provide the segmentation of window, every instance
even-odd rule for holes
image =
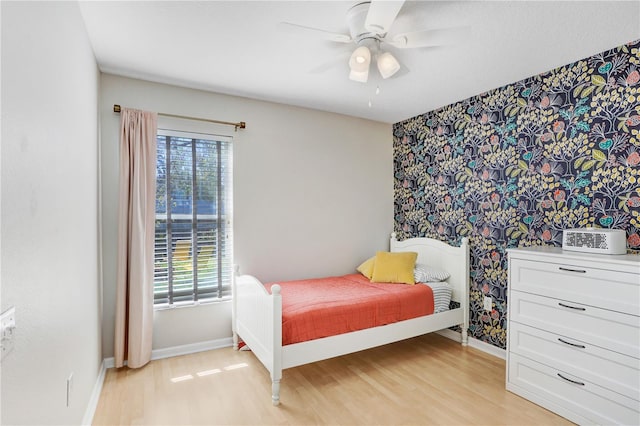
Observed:
[[[232,230],[231,223],[232,193],[232,146],[230,138],[208,135],[159,130],[157,138],[156,207],[154,268],[154,305],[188,304],[230,296],[232,273]]]

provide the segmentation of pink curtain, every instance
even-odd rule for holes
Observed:
[[[157,113],[122,108],[121,115],[120,156],[120,186],[119,193],[116,307],[115,342],[115,367],[122,367],[126,359],[129,368],[141,367],[150,361],[152,345],[153,313],[153,280],[156,173],[156,149]]]

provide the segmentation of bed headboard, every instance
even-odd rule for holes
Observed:
[[[441,241],[424,237],[412,238],[401,241],[396,240],[396,234],[392,232],[390,242],[390,251],[394,252],[407,251],[418,252],[417,262],[442,269],[448,272],[451,276],[446,280],[453,287],[452,299],[464,306],[468,306],[469,288],[469,251],[468,238],[463,238],[459,247],[455,247]]]

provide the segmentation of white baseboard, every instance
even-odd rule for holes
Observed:
[[[233,341],[232,337],[212,340],[190,344],[152,350],[151,360],[154,360],[200,352],[233,346]]]
[[[470,337],[468,339],[468,344],[469,346],[484,352],[502,359],[506,361],[506,350],[497,347],[477,339]],[[461,338],[461,333],[448,329],[437,331],[438,334],[460,343],[462,339]]]
[[[490,344],[474,338],[469,338],[469,346],[482,351],[491,355],[495,356],[504,360],[506,360],[506,350],[497,347]]]
[[[106,358],[103,360],[103,364],[104,364],[106,369],[114,368],[115,364],[114,357],[108,357],[110,358]],[[125,360],[125,364],[126,366],[126,362]]]
[[[107,368],[105,359],[101,364],[100,370],[94,386],[82,420],[82,425],[91,425],[96,411],[99,400],[105,377]]]
[[[442,336],[450,339],[455,341],[459,343],[461,343],[462,339],[461,337],[461,333],[448,329],[444,329],[444,330],[437,331],[436,333],[442,335]]]
[[[161,359],[176,356],[185,355],[199,352],[233,346],[232,336],[227,338],[218,339],[171,347],[152,350],[151,360]],[[106,369],[112,368],[116,365],[113,357],[103,359]]]

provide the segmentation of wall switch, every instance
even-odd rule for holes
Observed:
[[[15,330],[16,326],[15,317],[15,307],[11,307],[4,312],[0,315],[0,327],[1,349],[1,357],[0,359],[4,359],[5,356],[13,350],[15,338]]]
[[[70,408],[71,399],[73,388],[73,373],[71,373],[67,379],[66,390],[66,406]]]
[[[493,310],[492,309],[492,298],[488,296],[484,296],[483,305],[484,303],[484,310],[489,311]]]

